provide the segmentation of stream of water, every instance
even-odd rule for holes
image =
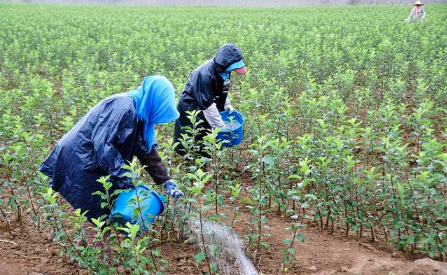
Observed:
[[[202,221],[204,240],[207,246],[213,246],[217,247],[218,254],[216,258],[212,253],[208,253],[212,262],[214,262],[217,266],[220,274],[233,275],[237,272],[241,275],[258,275],[258,273],[250,260],[245,254],[243,249],[244,245],[237,235],[224,225],[219,223],[208,221]],[[202,239],[199,219],[195,218],[190,218],[188,221],[192,232],[198,243]]]

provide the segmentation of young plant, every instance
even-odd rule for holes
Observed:
[[[296,260],[295,256],[296,250],[296,248],[294,248],[295,241],[298,240],[303,243],[305,239],[305,237],[303,234],[298,232],[298,229],[303,227],[302,223],[297,222],[293,222],[287,229],[291,231],[292,233],[292,239],[286,239],[282,242],[288,247],[283,249],[282,248],[283,257],[281,266],[281,270],[282,274],[287,274],[288,272],[287,264]]]

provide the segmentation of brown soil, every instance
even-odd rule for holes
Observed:
[[[392,275],[420,275],[437,274],[435,275],[447,274],[447,263],[443,263],[428,259],[418,260],[414,262],[408,260],[402,255],[397,252],[392,252],[377,245],[373,245],[366,242],[358,242],[339,236],[332,236],[313,227],[309,227],[301,231],[305,235],[306,239],[304,243],[297,243],[295,246],[297,250],[297,259],[289,268],[290,274],[325,274],[374,275],[379,274]],[[266,274],[279,274],[279,265],[282,255],[280,249],[284,247],[282,243],[285,234],[290,236],[290,233],[284,229],[288,222],[275,218],[269,218],[271,236],[268,241],[272,247],[266,254],[264,259],[265,263],[261,265],[261,270]]]
[[[0,275],[15,275],[30,274],[34,275],[49,274],[85,275],[89,273],[84,270],[71,263],[66,256],[59,253],[60,247],[51,241],[51,238],[44,233],[37,231],[36,227],[29,223],[25,223],[21,228],[17,224],[13,224],[12,236],[3,229],[5,228],[0,227]]]
[[[438,262],[430,259],[423,259],[411,261],[401,254],[388,248],[384,249],[377,244],[371,244],[365,241],[358,242],[341,236],[330,235],[326,232],[322,232],[310,225],[302,230],[306,238],[304,243],[297,242],[295,246],[297,250],[295,262],[288,264],[288,274],[317,274],[374,275],[378,274],[391,275],[447,275],[447,263]],[[39,275],[46,274],[50,275],[75,274],[83,275],[89,273],[71,262],[66,257],[59,254],[60,248],[44,233],[38,232],[32,224],[28,223],[21,227],[15,226],[13,237],[0,228],[0,275]],[[273,216],[268,218],[269,228],[265,231],[271,234],[266,240],[270,245],[269,249],[262,252],[260,263],[255,263],[262,274],[280,274],[282,255],[281,249],[285,247],[283,240],[291,236],[290,231],[285,229],[293,221],[287,218],[280,218]],[[171,264],[166,274],[201,274],[204,269],[194,265],[193,255],[199,250],[191,244],[165,244],[160,249],[163,255]],[[234,227],[239,236],[248,233],[249,219],[240,217]],[[247,216],[246,212],[242,216]]]

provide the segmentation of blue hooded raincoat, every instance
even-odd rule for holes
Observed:
[[[174,87],[164,76],[152,76],[146,78],[136,90],[106,98],[93,107],[69,132],[64,135],[40,167],[41,172],[51,178],[50,186],[59,193],[76,209],[80,208],[83,212],[87,211],[87,218],[96,218],[104,214],[108,214],[108,209],[101,209],[101,197],[91,194],[99,190],[104,191],[102,185],[97,181],[100,177],[110,175],[113,186],[111,192],[117,189],[133,188],[131,180],[123,175],[127,172],[121,167],[135,156],[146,156],[150,153],[155,141],[155,124],[172,122],[179,117],[176,107]]]

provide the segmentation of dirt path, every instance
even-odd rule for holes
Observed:
[[[306,274],[324,275],[329,274],[364,275],[447,275],[447,263],[438,262],[428,259],[409,261],[401,254],[394,252],[380,250],[373,245],[362,242],[358,243],[343,237],[331,236],[312,227],[302,229],[306,238],[306,242],[295,244],[297,260],[289,265],[288,274]],[[25,227],[13,230],[13,237],[0,228],[0,275],[40,275],[44,274],[53,275],[71,274],[83,275],[87,272],[73,264],[64,256],[59,256],[59,247],[53,243],[42,233],[37,232],[32,224],[27,224]],[[283,240],[292,234],[286,229],[290,222],[287,218],[269,217],[269,230],[270,236],[266,239],[270,245],[269,249],[263,252],[258,267],[263,275],[279,274],[282,255],[281,249],[285,247]],[[170,262],[169,274],[202,274],[201,269],[194,266],[193,255],[197,250],[193,245],[183,244],[165,244],[161,249],[163,256]],[[236,224],[235,228],[239,235],[248,233],[248,219],[241,219]]]
[[[302,231],[306,238],[305,243],[298,243],[295,245],[297,258],[295,262],[289,269],[290,274],[313,274],[324,275],[329,274],[360,275],[377,275],[381,274],[388,275],[447,275],[447,263],[443,263],[428,259],[422,259],[414,262],[406,259],[397,252],[392,253],[380,250],[370,244],[348,240],[343,237],[335,237],[319,231],[315,228],[307,228]],[[284,222],[275,218],[270,218],[269,222],[271,235],[268,242],[275,248],[269,253],[272,259],[278,259],[271,262],[272,268],[263,268],[264,274],[278,274],[277,270],[279,270],[278,262],[281,261],[282,255],[279,247],[284,247],[281,242],[285,237],[283,232],[287,232],[284,228]],[[266,266],[266,264],[261,264],[261,266]]]

